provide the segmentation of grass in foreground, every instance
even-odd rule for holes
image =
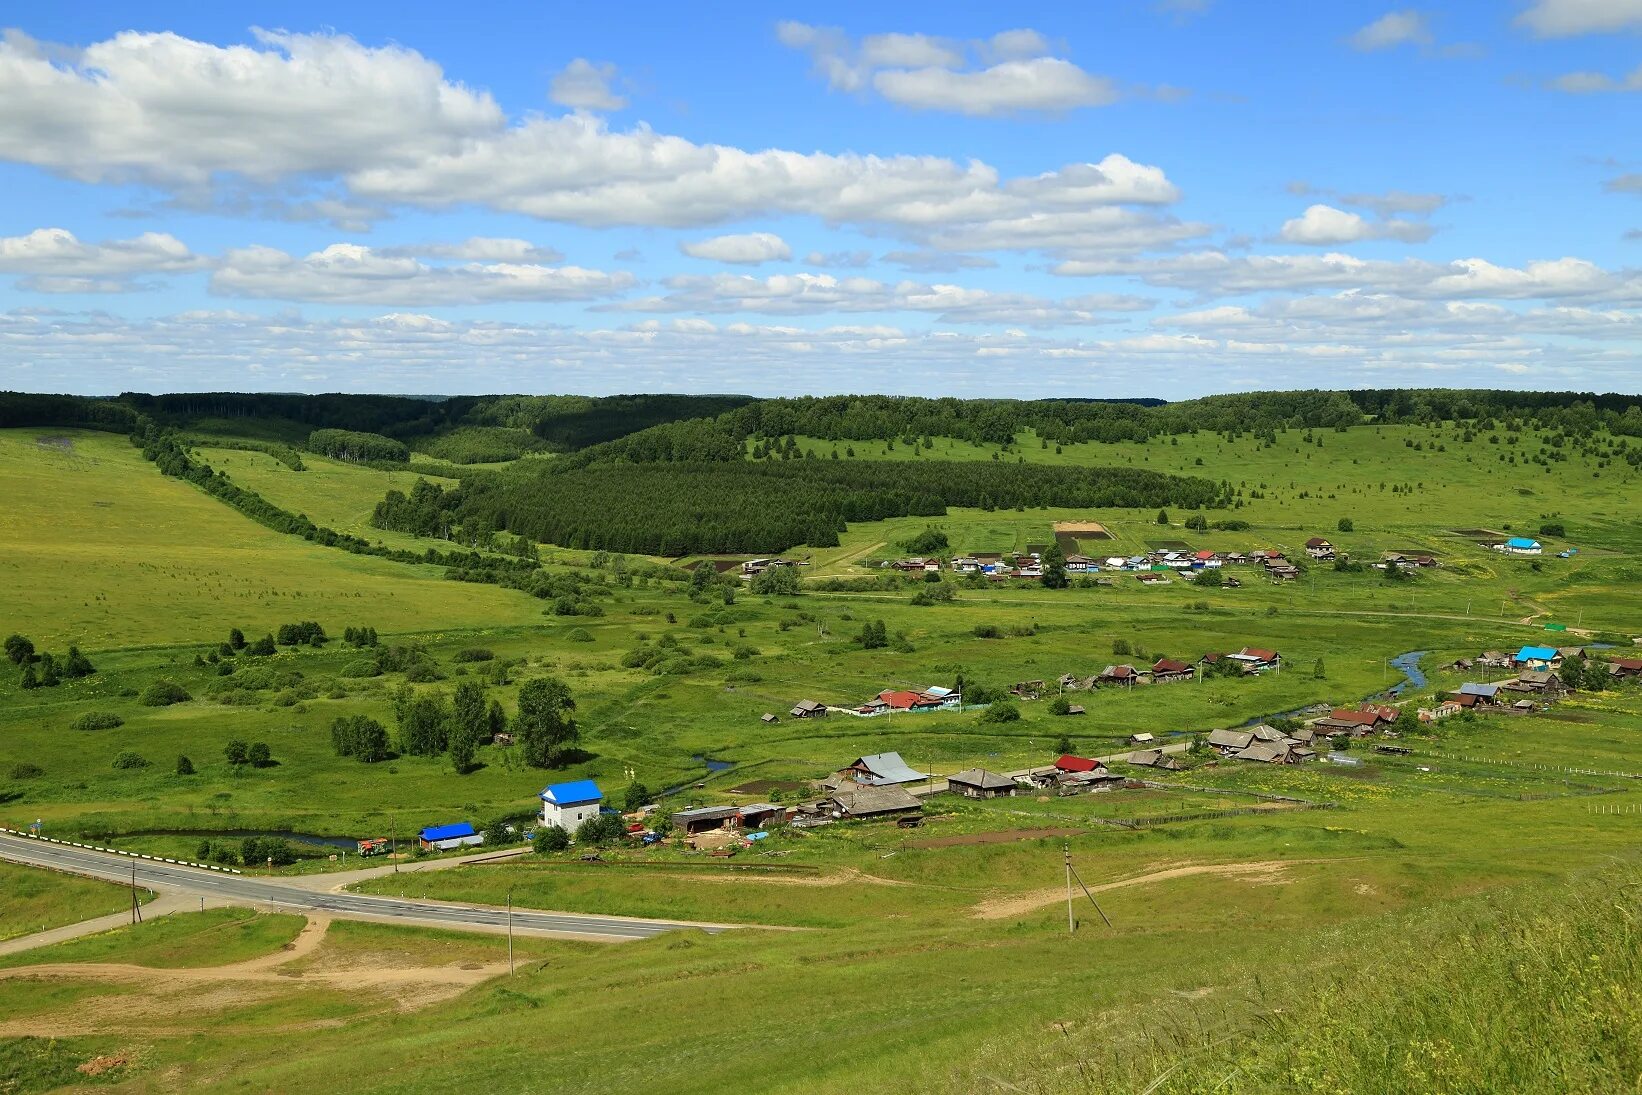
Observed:
[[[229,964],[273,953],[295,938],[306,920],[301,915],[265,914],[242,908],[221,908],[201,912],[173,913],[128,926],[1,958],[0,968],[53,963],[90,963],[111,962],[161,968],[201,968]]]
[[[127,887],[55,872],[0,862],[0,941],[129,909],[130,897]],[[153,894],[143,890],[143,901],[151,899]]]

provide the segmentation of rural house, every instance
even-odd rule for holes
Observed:
[[[548,786],[539,794],[542,803],[541,818],[544,826],[556,826],[568,832],[574,832],[579,825],[599,814],[603,795],[593,780],[578,780]]]
[[[1158,684],[1171,683],[1191,680],[1195,674],[1194,667],[1181,661],[1164,657],[1157,660],[1151,667],[1152,682]]]
[[[919,813],[922,807],[920,801],[900,786],[862,786],[838,789],[825,801],[840,815],[847,818],[876,818]]]
[[[1163,770],[1181,770],[1184,766],[1183,762],[1173,755],[1164,753],[1159,749],[1147,749],[1130,753],[1127,763],[1137,766],[1150,767]]]
[[[1500,701],[1498,684],[1469,682],[1462,685],[1460,689],[1449,693],[1461,707],[1469,709],[1480,709],[1496,707]]]
[[[1495,548],[1505,554],[1527,556],[1536,556],[1542,554],[1542,546],[1537,540],[1521,537],[1512,537]]]
[[[837,773],[841,781],[860,785],[880,787],[919,782],[929,778],[927,774],[918,772],[909,767],[898,752],[887,752],[858,758]]]
[[[1015,794],[1016,784],[1011,779],[980,768],[972,768],[948,777],[948,788],[955,793],[974,799],[987,799],[997,797],[1011,797]]]
[[[792,718],[809,718],[824,717],[827,713],[826,706],[815,701],[806,699],[799,701],[790,712]]]
[[[1141,674],[1132,665],[1108,665],[1097,676],[1097,681],[1102,684],[1115,684],[1132,686],[1141,681]]]
[[[424,851],[440,851],[449,850],[464,846],[483,844],[483,836],[477,832],[472,824],[467,822],[449,824],[424,828],[419,834],[419,847]]]
[[[1545,646],[1525,645],[1512,657],[1513,665],[1520,669],[1545,670],[1559,667],[1563,659],[1562,653],[1556,648]]]
[[[1312,537],[1305,542],[1305,549],[1310,558],[1321,561],[1330,561],[1336,558],[1336,552],[1332,544],[1327,540],[1321,537]]]

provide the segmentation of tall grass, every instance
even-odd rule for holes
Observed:
[[[1617,865],[1552,887],[1534,886],[1432,907],[1364,927],[1348,925],[1317,935],[1273,934],[1269,963],[1233,972],[1234,983],[1158,1006],[1153,1004],[1107,1012],[1031,1051],[980,1057],[955,1085],[971,1090],[1189,1095],[1285,1092],[1545,1093],[1642,1092],[1642,869]]]

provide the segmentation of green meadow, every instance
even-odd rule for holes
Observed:
[[[1172,742],[1317,705],[1352,705],[1404,681],[1391,659],[1418,653],[1417,705],[1474,677],[1441,668],[1459,657],[1541,641],[1629,645],[1642,631],[1642,528],[1635,476],[1604,434],[1579,449],[1532,430],[1496,441],[1449,424],[1277,432],[1272,440],[1201,433],[1140,443],[1047,445],[1028,431],[1003,448],[934,437],[930,447],[798,438],[817,458],[998,460],[1148,468],[1230,481],[1237,503],[1203,516],[1249,528],[1188,530],[1189,512],[1011,509],[851,524],[837,546],[784,552],[807,561],[801,594],[763,597],[729,581],[692,595],[684,558],[673,576],[624,578],[612,559],[542,544],[544,570],[592,580],[601,615],[555,615],[553,600],[279,535],[152,466],[124,437],[73,430],[0,430],[11,516],[0,531],[1,626],[58,655],[77,643],[97,673],[26,691],[8,663],[0,674],[0,821],[174,857],[233,851],[245,832],[410,839],[423,825],[524,816],[545,783],[588,777],[616,796],[633,777],[680,806],[756,800],[731,789],[753,780],[804,785],[865,754],[896,749],[919,771],[1014,770],[1051,761],[1065,738],[1083,755],[1124,754],[1138,731]],[[166,1022],[129,982],[41,981],[72,1057],[130,1051],[117,1090],[354,1090],[358,1092],[511,1091],[761,1091],[1609,1091],[1636,1085],[1636,830],[1642,804],[1642,688],[1621,684],[1524,716],[1456,717],[1398,742],[1406,755],[1355,742],[1347,764],[1264,767],[1194,753],[1185,772],[1126,770],[1151,786],[1078,797],[934,798],[919,829],[856,822],[782,831],[725,861],[677,845],[556,854],[374,878],[360,890],[468,902],[749,925],[716,935],[684,932],[621,945],[522,939],[515,975],[385,996],[370,972],[505,961],[502,939],[341,923],[276,981]],[[950,603],[914,604],[925,584],[879,566],[931,525],[959,552],[1014,551],[1053,540],[1053,521],[1100,521],[1114,538],[1079,544],[1086,555],[1134,554],[1166,541],[1231,552],[1280,547],[1296,559],[1314,534],[1366,564],[1388,551],[1434,551],[1444,564],[1403,581],[1305,560],[1299,580],[1274,585],[1255,568],[1225,568],[1242,587],[1146,586],[1124,572],[1062,590],[945,577]],[[557,677],[574,695],[580,754],[560,770],[525,767],[514,749],[486,744],[463,775],[444,757],[396,755],[369,765],[335,755],[329,729],[338,716],[369,715],[393,730],[395,693],[440,694],[474,680],[511,716],[526,683]],[[1281,672],[1075,695],[1086,715],[1054,716],[1047,699],[1022,703],[1018,721],[987,721],[982,709],[796,721],[787,712],[801,698],[852,707],[886,688],[991,687],[1250,646],[1280,650]],[[172,916],[13,957],[3,964],[122,963],[197,971],[277,952],[301,927],[292,917],[218,910]],[[418,477],[304,455],[300,473],[259,452],[205,447],[201,458],[283,508],[394,548],[450,546],[369,526],[375,501]],[[0,865],[0,937],[125,908],[120,888]],[[72,1060],[22,1035],[0,1037],[0,1061],[43,1091],[75,1080]],[[423,672],[364,675],[342,631],[366,625],[388,646],[420,647]],[[329,643],[222,656],[230,627],[253,639],[304,619],[323,624]],[[101,1004],[141,1017],[117,1044],[68,1020]],[[0,978],[0,1030],[23,1031],[32,1006],[14,978]],[[1544,556],[1508,559],[1478,542],[1495,533],[1540,537]],[[657,674],[627,656],[666,639],[682,656]],[[312,844],[290,874],[359,865]],[[1112,926],[1079,891],[1067,929],[1065,851]],[[1515,1048],[1537,1012],[1548,1018],[1539,1064]],[[266,767],[229,763],[232,739],[268,744]],[[329,968],[361,971],[356,993],[301,978]],[[147,707],[142,693],[160,679],[182,687],[186,701]],[[865,650],[855,636],[879,620],[894,642]],[[1498,1004],[1469,1028],[1466,993]],[[116,727],[74,729],[91,712],[118,716]]]

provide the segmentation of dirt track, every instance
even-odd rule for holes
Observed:
[[[159,968],[117,963],[52,963],[0,970],[0,980],[95,981],[129,986],[129,990],[98,999],[94,1008],[75,1005],[0,1022],[0,1037],[62,1037],[100,1033],[187,1033],[197,1030],[211,1013],[252,1006],[294,988],[310,987],[339,991],[375,990],[389,1007],[405,1011],[442,1001],[507,971],[506,962],[429,966],[389,966],[353,961],[334,967],[309,964],[301,969],[286,968],[321,951],[331,921],[324,917],[311,917],[295,940],[270,954],[228,965],[197,968]],[[318,1025],[338,1025],[342,1020],[321,1020]]]
[[[1253,882],[1278,883],[1285,881],[1279,877],[1287,868],[1309,861],[1281,860],[1245,863],[1181,865],[1164,868],[1124,879],[1089,887],[1090,891],[1096,893],[1194,875],[1207,875],[1246,879]],[[1013,897],[992,899],[973,906],[971,915],[978,919],[1004,919],[1029,913],[1066,900],[1066,890],[1063,885],[1041,889]]]

